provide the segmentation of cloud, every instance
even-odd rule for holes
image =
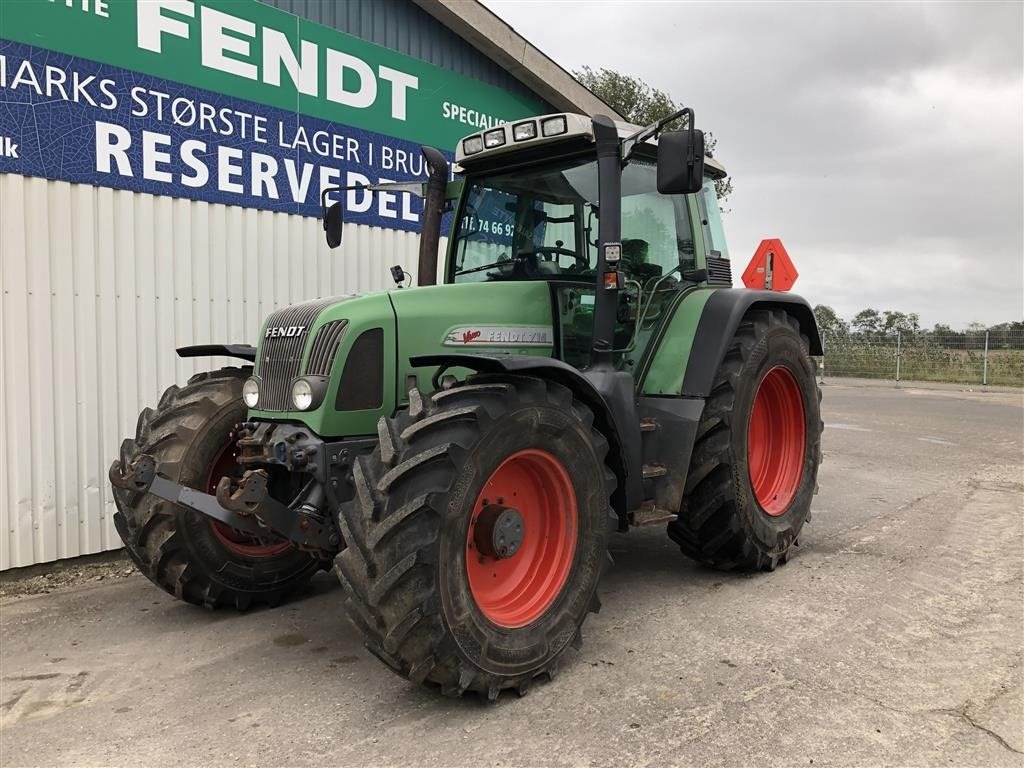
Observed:
[[[485,0],[490,8],[566,68],[606,67],[638,76],[695,109],[698,123],[719,139],[717,154],[735,179],[726,224],[737,275],[763,236],[780,236],[802,274],[796,288],[812,302],[830,304],[847,317],[866,306],[920,313],[924,323],[997,322],[1024,318],[1024,6],[1018,3],[644,3],[508,2]]]

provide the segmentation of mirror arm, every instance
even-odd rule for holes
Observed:
[[[688,117],[687,125],[690,131],[694,131],[695,120],[692,108],[685,107],[634,133],[622,141],[624,149],[622,163],[624,167],[628,162],[636,146],[641,143],[651,138],[656,138],[662,131],[665,125],[684,116]]]
[[[341,191],[341,187],[327,187],[322,190],[320,194],[321,214],[321,218],[324,230],[326,231],[327,227],[327,194],[337,191]]]

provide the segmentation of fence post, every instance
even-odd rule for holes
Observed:
[[[901,333],[898,329],[897,334],[896,363],[896,374],[895,376],[896,386],[898,386],[900,381],[901,352]]]
[[[988,351],[989,349],[989,330],[986,328],[983,362],[983,386],[987,386]]]
[[[822,348],[821,365],[819,373],[820,381],[821,385],[825,383],[825,376],[826,354],[827,334],[823,333],[821,336],[821,344]]]

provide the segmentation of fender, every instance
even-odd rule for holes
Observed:
[[[782,309],[797,319],[802,333],[808,337],[811,356],[822,354],[821,342],[815,318],[808,302],[800,296],[776,291],[739,289],[716,289],[711,291],[696,291],[684,298],[666,327],[665,333],[645,375],[641,391],[646,395],[673,395],[691,398],[706,398],[710,393],[715,375],[744,316],[751,309]],[[686,358],[685,369],[679,366],[679,356]]]
[[[809,337],[810,355],[822,355],[820,336],[812,310],[806,299],[793,294],[764,290],[724,289],[714,292],[708,300],[697,326],[692,348],[683,380],[681,395],[689,397],[706,397],[710,393],[715,375],[744,316],[749,310],[775,308],[782,309],[797,319],[802,333]]]
[[[241,359],[251,362],[255,362],[256,348],[250,345],[238,344],[207,344],[205,345],[194,345],[181,347],[176,349],[177,355],[182,358],[187,358],[205,356],[227,356]]]
[[[410,364],[415,367],[439,367],[434,378],[435,387],[446,369],[456,367],[463,367],[482,373],[526,374],[552,380],[570,389],[576,397],[590,408],[595,417],[595,426],[609,441],[608,463],[616,476],[617,486],[612,498],[612,505],[621,522],[626,520],[628,511],[639,507],[643,493],[641,466],[642,462],[639,422],[631,384],[628,401],[616,396],[619,388],[601,379],[592,381],[584,373],[560,360],[548,357],[515,355],[485,355],[452,353],[410,357]],[[611,388],[608,393],[604,392],[606,382]]]

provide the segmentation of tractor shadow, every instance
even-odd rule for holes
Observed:
[[[309,583],[277,605],[256,605],[241,611],[230,607],[223,607],[212,610],[177,600],[155,588],[141,606],[125,606],[126,610],[141,612],[138,617],[161,635],[177,631],[253,632],[267,636],[268,645],[283,648],[339,642],[361,646],[357,632],[347,620],[341,586],[332,571],[315,574]]]
[[[468,694],[459,699],[443,698],[437,690],[414,685],[393,675],[363,647],[362,639],[345,614],[342,588],[333,572],[318,573],[304,590],[277,607],[254,607],[244,612],[228,609],[212,611],[180,602],[152,587],[142,592],[148,600],[125,613],[147,610],[136,615],[154,636],[179,638],[175,646],[164,649],[170,657],[201,656],[211,651],[210,637],[229,638],[235,647],[215,654],[217,659],[190,672],[201,677],[223,665],[261,675],[272,689],[287,690],[303,685],[314,691],[327,680],[344,681],[347,690],[380,719],[394,718],[394,713],[459,712],[469,718],[479,718],[481,710],[514,705],[519,697],[506,690],[491,707],[479,696]],[[590,618],[601,622],[630,620],[648,596],[672,594],[674,601],[698,600],[732,581],[741,581],[745,576],[719,573],[701,566],[683,556],[661,526],[610,534],[609,549],[614,562],[603,576],[598,592],[604,604],[600,616]],[[587,658],[585,650],[566,654],[561,674],[568,675]],[[533,682],[533,696],[551,685],[543,676]]]
[[[626,534],[612,533],[609,539],[609,552],[613,562],[602,579],[600,591],[604,595],[612,595],[623,590],[635,591],[639,587],[653,588],[670,587],[678,589],[682,584],[697,589],[708,588],[724,581],[745,578],[740,574],[726,574],[703,566],[683,555],[676,544],[669,539],[662,525],[646,528],[632,529]]]

